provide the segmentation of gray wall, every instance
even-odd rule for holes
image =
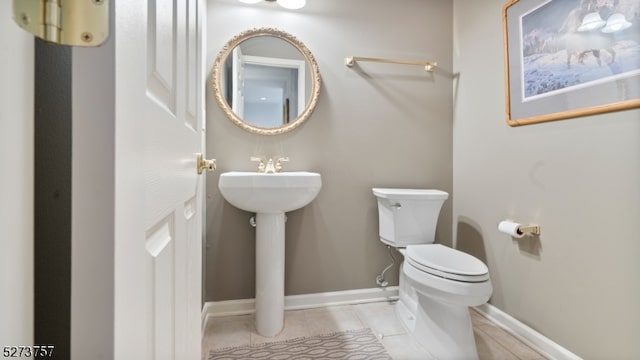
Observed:
[[[640,216],[640,110],[633,110],[514,128],[505,125],[505,110],[501,10],[505,0],[456,0],[454,8],[455,30],[454,62],[456,71],[461,73],[454,101],[454,195],[453,230],[457,246],[485,260],[490,268],[494,291],[491,303],[580,356],[589,359],[639,359],[640,351],[637,340],[640,333],[640,260],[640,244],[637,228]],[[497,232],[496,223],[505,218],[541,224],[542,234],[539,239],[514,241],[508,236]]]
[[[206,297],[207,301],[254,298],[255,231],[248,224],[249,213],[238,210],[224,201],[217,188],[218,174],[229,170],[254,170],[257,166],[248,160],[251,155],[285,155],[291,158],[284,169],[316,171],[323,175],[323,188],[314,202],[305,208],[288,214],[286,229],[286,268],[285,293],[289,295],[376,287],[375,276],[388,264],[386,249],[378,239],[376,202],[371,192],[371,187],[426,187],[452,191],[452,78],[447,72],[452,68],[452,2],[437,0],[405,0],[400,7],[394,2],[379,0],[334,0],[310,1],[303,11],[283,11],[276,5],[246,6],[234,0],[209,1],[207,45],[207,61],[209,68],[225,42],[242,31],[256,27],[275,27],[288,32],[301,39],[315,55],[322,75],[323,86],[318,105],[310,119],[293,133],[268,137],[244,132],[224,117],[208,88],[207,99],[207,154],[218,159],[218,171],[207,179],[207,202]],[[445,71],[428,76],[420,67],[362,63],[361,71],[344,67],[344,58],[352,55],[438,61]],[[437,240],[447,244],[451,238],[451,201],[447,201],[441,214]],[[397,284],[397,268],[387,274],[392,284]]]

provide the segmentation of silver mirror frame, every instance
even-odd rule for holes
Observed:
[[[321,79],[319,69],[315,59],[313,55],[305,45],[298,39],[292,35],[283,31],[273,28],[255,28],[240,33],[227,42],[219,53],[214,63],[212,71],[212,86],[215,99],[227,117],[236,125],[246,131],[261,135],[279,135],[293,130],[305,122],[310,116],[316,107],[320,92],[321,84]],[[234,112],[223,95],[221,82],[224,63],[234,48],[244,41],[253,38],[262,36],[273,36],[288,42],[300,51],[309,65],[312,79],[312,87],[309,100],[301,114],[296,118],[285,125],[275,128],[266,128],[255,126],[245,121]]]

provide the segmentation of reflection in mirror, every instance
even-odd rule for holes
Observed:
[[[221,51],[215,63],[212,75],[214,94],[217,101],[225,113],[235,124],[248,131],[265,135],[274,135],[293,130],[308,118],[316,105],[320,87],[320,77],[316,62],[309,50],[296,38],[279,30],[262,28],[244,32],[230,40]]]
[[[288,123],[302,112],[306,103],[306,97],[307,85],[305,81],[309,68],[305,63],[302,53],[286,41],[275,37],[261,37],[247,39],[235,47],[225,63],[225,96],[227,104],[231,104],[232,109],[238,116],[246,121],[259,127],[268,128],[279,127]]]

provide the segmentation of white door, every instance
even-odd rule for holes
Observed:
[[[200,359],[201,323],[201,275],[203,178],[197,174],[196,156],[203,151],[204,122],[202,56],[201,51],[204,1],[191,1],[158,0],[149,2],[131,1],[115,1],[115,105],[115,359]]]

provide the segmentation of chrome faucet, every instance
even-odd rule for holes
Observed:
[[[274,162],[273,158],[270,158],[254,156],[249,159],[252,161],[259,162],[258,169],[258,173],[274,173],[281,172],[282,168],[282,162],[290,161],[288,157],[280,157]]]

